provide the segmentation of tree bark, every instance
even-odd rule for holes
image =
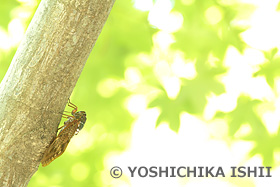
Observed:
[[[56,134],[57,128],[61,118],[61,114],[74,87],[89,55],[97,39],[115,1],[116,0],[42,0],[33,18],[5,76],[0,85],[0,186],[26,186],[32,176],[37,170],[45,150],[51,140]]]

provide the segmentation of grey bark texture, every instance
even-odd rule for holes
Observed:
[[[5,76],[0,85],[0,186],[13,186],[17,187],[26,186],[32,176],[37,170],[45,150],[56,133],[59,122],[66,103],[78,79],[88,57],[93,47],[110,12],[115,0],[42,0],[33,18]]]

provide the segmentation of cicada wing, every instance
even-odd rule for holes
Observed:
[[[79,122],[78,120],[74,120],[70,122],[72,123],[68,123],[62,127],[62,129],[59,133],[58,135],[50,145],[45,152],[42,160],[41,161],[43,167],[47,166],[49,164],[54,160],[63,154],[67,147],[71,139],[74,135],[78,126]]]
[[[63,154],[66,149],[68,144],[69,144],[70,140],[66,135],[64,136],[60,136],[55,138],[54,140],[50,145],[45,152],[42,160],[41,161],[43,167],[47,166],[49,164],[54,160]]]

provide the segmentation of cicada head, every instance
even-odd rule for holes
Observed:
[[[79,111],[75,113],[74,116],[76,119],[79,119],[80,123],[79,122],[78,129],[81,130],[82,129],[85,123],[87,118],[86,117],[86,112],[84,111]]]

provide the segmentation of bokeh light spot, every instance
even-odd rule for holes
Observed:
[[[119,87],[119,85],[118,81],[112,78],[108,78],[108,79],[101,81],[97,86],[97,92],[103,97],[108,98],[113,96]]]
[[[212,6],[208,8],[205,12],[205,16],[208,22],[212,25],[214,25],[221,21],[221,20],[223,16],[223,15],[219,7],[215,6]]]
[[[146,97],[142,95],[134,95],[130,97],[129,97],[126,102],[126,107],[131,114],[134,115],[138,115],[146,109],[147,104]]]
[[[145,11],[149,11],[153,6],[153,0],[134,0],[134,7],[139,10]]]
[[[71,171],[71,175],[73,178],[74,179],[77,181],[82,181],[86,179],[88,177],[90,169],[88,168],[90,167],[83,163],[77,163],[73,165]]]
[[[196,1],[194,0],[181,0],[182,4],[186,5],[190,5],[194,3]]]

